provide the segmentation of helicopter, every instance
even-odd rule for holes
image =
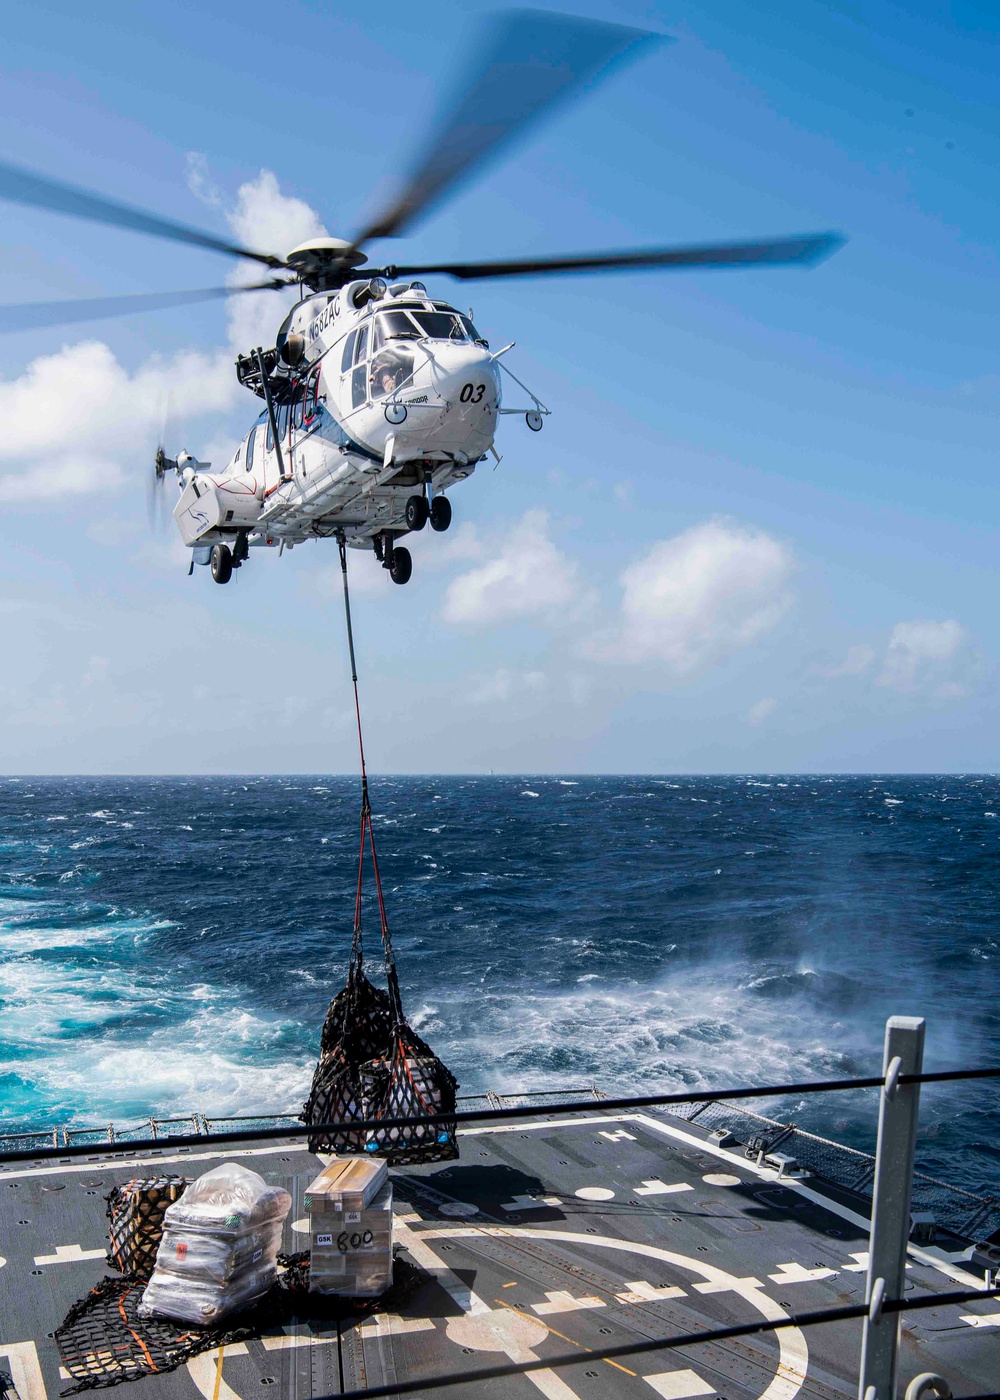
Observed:
[[[0,161],[0,198],[253,261],[273,274],[265,281],[242,286],[0,308],[0,330],[23,329],[88,320],[266,290],[296,289],[300,295],[277,329],[273,346],[250,346],[236,361],[237,378],[264,406],[221,472],[183,451],[171,458],[159,447],[150,484],[161,490],[173,474],[180,492],[172,513],[194,565],[207,564],[216,583],[227,584],[255,547],[289,549],[310,539],[332,538],[373,552],[397,585],[411,577],[412,555],[399,539],[426,527],[445,532],[453,521],[449,491],[493,455],[500,416],[523,415],[528,430],[540,432],[550,411],[503,361],[513,343],[493,351],[469,313],[430,293],[423,278],[445,275],[463,282],[605,271],[815,264],[842,245],[843,236],[827,232],[736,242],[512,260],[369,267],[365,244],[402,235],[542,116],[666,37],[616,24],[527,9],[498,14],[454,104],[393,198],[351,238],[312,238],[282,256],[257,250]],[[509,377],[528,401],[512,408],[503,403],[501,376]]]

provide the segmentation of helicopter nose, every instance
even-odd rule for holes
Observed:
[[[435,387],[453,415],[456,411],[463,419],[480,420],[484,415],[495,416],[499,398],[499,372],[488,351],[478,346],[460,346],[436,345],[433,352]]]

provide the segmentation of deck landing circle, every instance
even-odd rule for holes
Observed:
[[[678,1268],[701,1275],[702,1279],[722,1291],[737,1293],[766,1319],[776,1321],[787,1317],[785,1309],[754,1283],[739,1279],[709,1263],[652,1245],[605,1236],[530,1227],[461,1226],[457,1227],[437,1227],[420,1231],[420,1240],[491,1236],[500,1238],[514,1236],[611,1249],[657,1259]],[[804,1383],[808,1366],[808,1350],[804,1334],[797,1327],[788,1327],[774,1333],[779,1349],[777,1372],[757,1400],[794,1400]]]

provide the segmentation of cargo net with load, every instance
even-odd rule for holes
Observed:
[[[343,538],[339,539],[361,758],[362,790],[359,857],[351,957],[345,986],[330,1003],[322,1031],[320,1056],[301,1120],[308,1125],[325,1125],[308,1139],[310,1151],[378,1155],[397,1165],[448,1160],[458,1156],[453,1118],[457,1081],[422,1038],[407,1024],[403,1011],[376,852],[365,767],[347,581],[346,554]],[[370,856],[379,921],[386,983],[384,992],[365,976],[363,961],[362,912],[366,851]],[[387,1125],[335,1131],[326,1125],[355,1123]]]

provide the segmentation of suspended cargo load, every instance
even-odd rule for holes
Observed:
[[[328,1129],[310,1136],[309,1147],[314,1152],[379,1154],[395,1165],[448,1160],[458,1156],[453,1119],[458,1082],[429,1046],[407,1023],[403,1012],[374,839],[364,754],[348,588],[345,539],[338,537],[343,578],[348,639],[358,727],[362,788],[359,855],[351,957],[345,986],[330,1003],[322,1030],[319,1060],[301,1118],[306,1125],[440,1118],[440,1123],[397,1122],[392,1126],[340,1131]],[[370,855],[379,919],[386,985],[384,992],[370,981],[363,970],[362,910],[366,849]]]

